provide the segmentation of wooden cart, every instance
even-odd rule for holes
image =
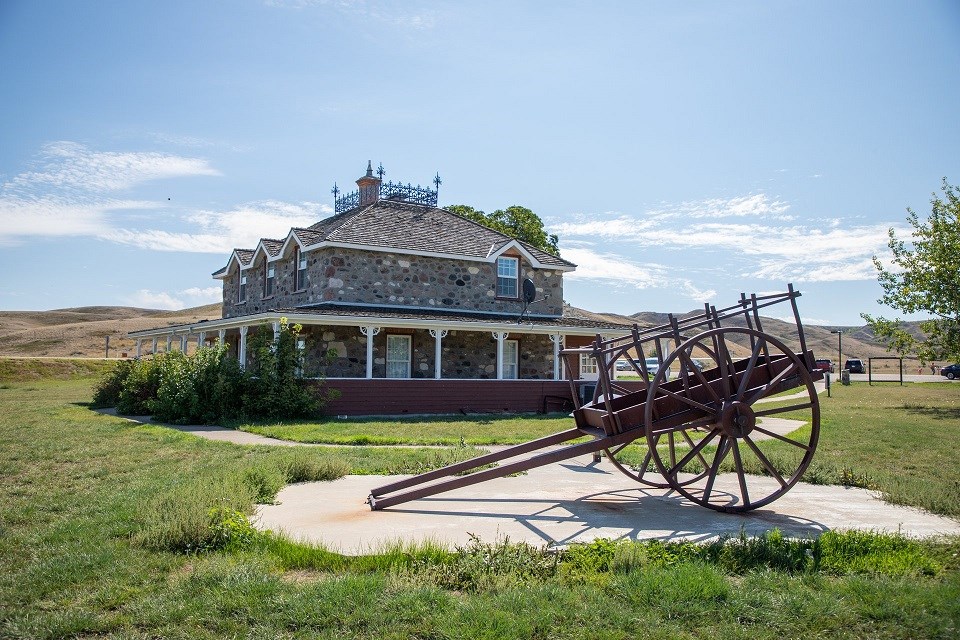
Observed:
[[[720,310],[706,304],[703,312],[678,317],[669,314],[667,323],[647,329],[634,325],[631,332],[608,340],[598,335],[589,347],[561,351],[575,406],[574,428],[373,489],[367,501],[376,510],[575,457],[603,452],[617,469],[643,485],[671,489],[699,505],[720,511],[739,512],[755,509],[776,500],[797,483],[811,461],[817,445],[820,423],[816,383],[823,375],[806,343],[796,301],[800,294],[789,284],[787,293],[742,296],[737,304]],[[763,331],[759,310],[785,302],[790,304],[794,323],[778,323],[795,335],[775,337]],[[619,379],[618,362],[627,361],[633,380]],[[795,352],[781,340],[786,336],[800,348]],[[585,382],[582,378],[595,375],[597,380]]]

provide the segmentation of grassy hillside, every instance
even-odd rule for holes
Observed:
[[[836,365],[838,358],[838,336],[833,331],[842,331],[842,354],[839,364],[850,358],[858,358],[865,361],[872,357],[893,356],[878,340],[868,326],[859,326],[833,327],[804,324],[804,334],[808,349],[812,349],[816,357],[831,359]],[[799,351],[799,344],[794,323],[767,317],[762,317],[763,332],[783,339],[789,347]],[[639,312],[627,317],[642,327],[659,325],[668,323],[668,314],[659,312]],[[743,356],[748,355],[746,341],[741,341],[740,348],[734,355]],[[918,323],[907,323],[910,330],[919,335]],[[732,320],[724,323],[729,326],[744,326],[745,323]],[[917,364],[912,359],[909,363],[905,358],[904,367],[909,368]],[[703,313],[700,310],[688,313]],[[680,317],[689,314],[675,314]]]
[[[125,336],[132,331],[190,323],[205,319],[221,318],[220,303],[176,311],[123,307],[95,306],[39,311],[0,311],[0,356],[41,357],[104,357],[105,336],[110,336],[110,357],[120,357],[123,352],[132,355],[135,349],[135,341]],[[844,331],[842,360],[849,358],[866,358],[890,355],[867,327],[839,327]],[[578,318],[627,326],[637,322],[642,328],[667,323],[667,314],[659,312],[641,312],[628,316],[612,313],[593,312],[565,305],[565,314]],[[805,330],[808,347],[819,357],[837,360],[837,336],[830,332],[839,328],[807,325]],[[788,345],[795,349],[799,348],[793,324],[772,318],[764,318],[764,330],[771,335],[784,337]],[[748,353],[744,343],[735,355],[744,356]],[[149,350],[150,344],[146,343],[143,348]]]
[[[104,357],[105,337],[110,336],[110,357],[118,357],[125,352],[132,355],[135,349],[135,341],[126,337],[128,332],[194,322],[204,319],[213,319],[221,317],[220,303],[176,311],[144,309],[129,307],[94,306],[40,311],[0,311],[0,355],[34,357]]]

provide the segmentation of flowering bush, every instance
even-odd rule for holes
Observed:
[[[269,419],[274,420],[316,416],[323,407],[326,397],[318,386],[308,385],[302,380],[303,356],[300,347],[302,326],[288,324],[284,318],[276,335],[265,326],[255,333],[249,342],[250,364],[246,372],[225,345],[200,348],[191,356],[178,352],[157,354],[151,359],[122,363],[101,380],[94,392],[94,406],[116,405],[118,413],[129,415],[151,414],[160,421],[182,424],[195,423],[207,424],[237,419]]]

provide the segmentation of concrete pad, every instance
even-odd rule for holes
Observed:
[[[595,465],[589,456],[534,469],[522,476],[497,479],[373,512],[365,502],[371,488],[399,480],[399,476],[348,476],[332,482],[304,483],[285,487],[278,495],[276,504],[257,507],[257,527],[282,532],[292,538],[320,543],[329,549],[350,555],[375,551],[386,544],[431,541],[450,546],[467,544],[472,533],[489,543],[503,537],[538,545],[586,542],[599,538],[708,541],[723,534],[736,535],[743,529],[751,536],[776,528],[790,536],[812,537],[831,529],[856,529],[892,532],[921,537],[949,534],[960,535],[960,522],[914,509],[887,504],[865,489],[799,484],[774,503],[744,515],[720,513],[700,507],[668,490],[644,488],[615,470],[607,460]],[[736,484],[735,476],[718,478],[718,489]]]

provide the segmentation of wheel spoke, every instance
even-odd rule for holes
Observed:
[[[745,507],[749,507],[750,501],[746,482],[746,478],[738,445],[736,438],[731,438],[731,447],[743,501]]]
[[[811,449],[810,445],[804,444],[758,426],[754,426],[754,431],[759,432],[776,439],[796,446],[807,451]]]
[[[686,430],[681,431],[683,437],[691,448],[695,446],[692,440]],[[709,466],[702,454],[698,452],[697,457],[703,466],[706,470]]]
[[[780,483],[781,487],[785,487],[787,483],[767,458],[761,451],[749,436],[745,436],[744,439],[753,452],[770,475],[771,475]]]
[[[747,402],[748,405],[753,405],[759,400],[765,397],[778,386],[781,381],[790,373],[798,369],[795,363],[791,361],[788,366],[784,370],[777,374],[766,384],[751,397]]]
[[[756,411],[755,411],[754,415],[758,417],[768,416],[776,414],[805,409],[813,406],[813,401],[804,403]]]
[[[667,433],[668,441],[668,447],[670,462],[671,466],[676,464],[676,453],[674,432]]]
[[[718,358],[717,361],[723,393],[725,397],[729,398],[733,396],[733,386],[732,382],[735,378],[735,368],[732,363],[725,341],[723,334],[716,334],[714,338]]]
[[[766,344],[764,340],[758,339],[753,349],[738,390],[737,392],[736,401],[742,401],[748,387],[750,379],[763,345]]]
[[[683,468],[693,457],[697,456],[704,447],[706,447],[713,438],[721,432],[713,430],[698,443],[674,466],[667,470],[667,476],[675,476],[679,469]]]
[[[663,393],[670,397],[686,404],[692,407],[707,413],[713,413],[717,410],[694,400],[684,395],[673,392],[662,387],[657,390]]]
[[[606,449],[608,456],[615,456],[623,450],[632,443],[628,442],[617,447],[612,451],[610,449]]]
[[[722,399],[702,373],[694,364],[686,351],[680,351],[680,358],[684,362],[680,365],[686,370],[692,370],[693,374],[700,382],[702,386],[706,388],[717,404],[718,407],[724,403]]]
[[[711,415],[680,425],[660,430],[654,431],[652,433],[658,436],[668,433],[679,431],[685,431],[710,425],[715,423],[717,419],[716,415]]]
[[[720,464],[725,456],[728,449],[729,449],[727,436],[721,436],[720,443],[716,452],[708,475],[708,479],[704,489],[703,501],[708,502],[717,475]]]
[[[649,464],[651,460],[653,453],[652,449],[648,448],[648,450],[644,458],[640,468],[640,472],[641,476],[645,474],[649,468]]]

